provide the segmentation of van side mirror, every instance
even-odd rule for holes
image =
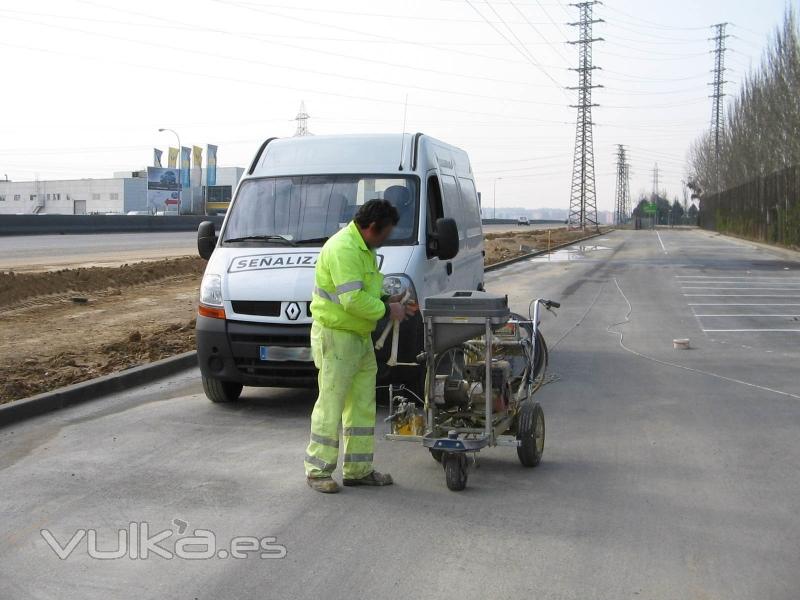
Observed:
[[[436,242],[437,255],[440,260],[449,260],[455,257],[459,250],[459,237],[457,225],[454,219],[450,218],[440,218],[436,220],[436,233],[433,235]]]
[[[211,256],[217,243],[217,237],[215,233],[215,224],[210,221],[202,221],[198,227],[197,245],[199,254],[203,259],[208,260]]]

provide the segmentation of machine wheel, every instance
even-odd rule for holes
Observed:
[[[202,382],[204,391],[208,399],[216,403],[226,403],[236,401],[239,397],[243,388],[242,384],[204,377],[202,377]]]
[[[444,455],[444,451],[430,448],[429,450],[431,455],[435,461],[439,462],[437,463],[442,463],[443,455]]]
[[[467,481],[467,462],[465,453],[446,453],[443,457],[443,462],[445,471],[447,488],[453,491],[461,491],[466,487]]]
[[[517,438],[520,442],[517,451],[520,462],[527,467],[535,467],[540,463],[543,452],[545,437],[545,423],[543,411],[539,403],[529,399],[523,402],[521,409],[517,417]]]

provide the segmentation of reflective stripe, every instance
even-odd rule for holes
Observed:
[[[336,304],[341,304],[337,296],[326,291],[318,287],[314,287],[314,293],[321,297],[326,299]]]
[[[343,429],[343,434],[346,436],[374,436],[374,427],[348,427]]]
[[[334,471],[336,464],[327,463],[319,458],[306,454],[305,457],[305,462],[315,466],[324,471]]]
[[[365,288],[363,281],[352,281],[340,285],[336,287],[336,293],[341,294],[352,291]]]
[[[330,438],[323,436],[318,435],[312,432],[310,435],[310,440],[319,444],[331,447],[337,448],[339,447],[339,443],[338,439]]]
[[[349,462],[351,463],[356,462],[371,462],[373,459],[373,453],[367,454],[344,454],[344,462]]]

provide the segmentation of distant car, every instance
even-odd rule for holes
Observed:
[[[132,210],[125,213],[128,215],[149,215],[153,214],[149,211],[137,210]]]
[[[522,226],[526,226],[530,225],[528,217],[520,216],[522,217],[518,217],[517,221],[517,225]]]

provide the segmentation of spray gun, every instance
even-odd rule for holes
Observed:
[[[392,343],[390,357],[387,361],[387,366],[418,366],[418,363],[398,363],[397,358],[399,343],[399,333],[400,321],[394,320],[390,320],[386,325],[383,331],[374,346],[376,350],[382,350],[390,331],[392,332]],[[410,291],[406,291],[400,302],[403,306],[410,306],[414,304],[411,300],[411,295]]]

